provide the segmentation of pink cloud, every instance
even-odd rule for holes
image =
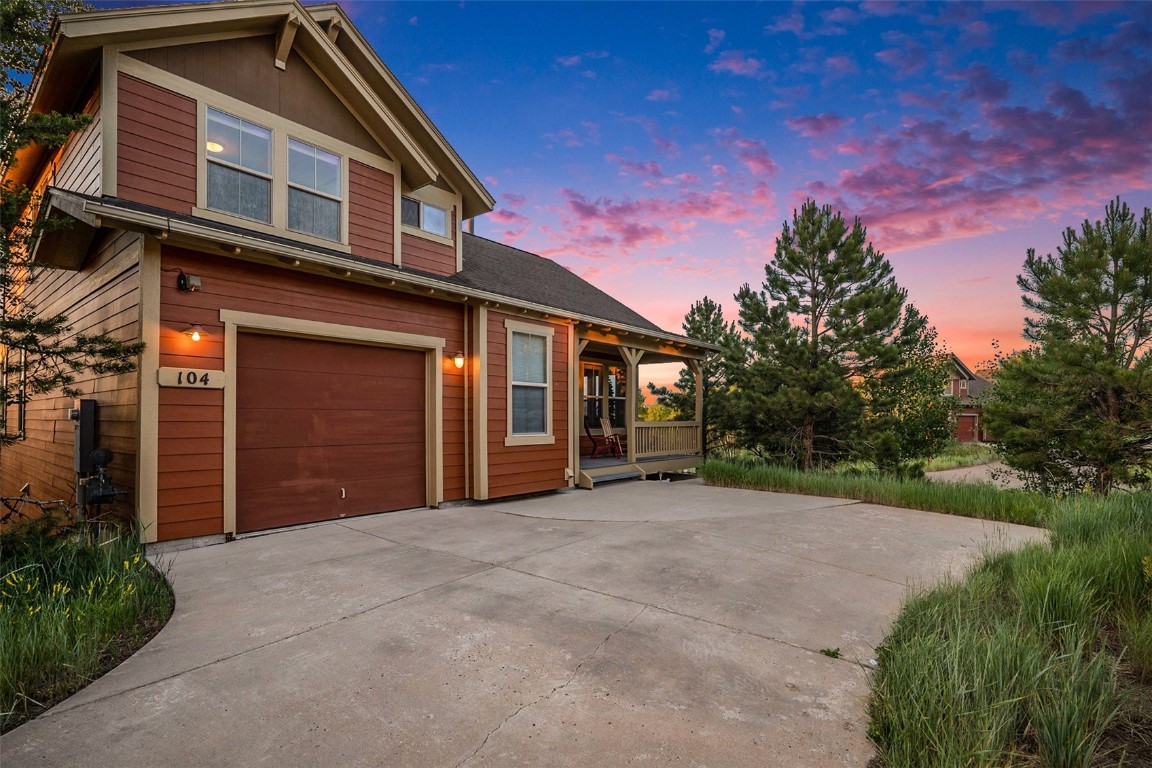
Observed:
[[[791,33],[798,36],[803,36],[805,29],[805,21],[802,13],[797,9],[792,9],[787,15],[781,17],[771,24],[765,26],[765,32],[772,33]]]
[[[921,44],[906,34],[896,31],[883,32],[881,38],[890,46],[875,54],[876,59],[896,70],[898,76],[905,77],[918,73],[924,68],[928,60],[927,52]]]
[[[840,151],[865,158],[861,165],[842,171],[835,184],[809,184],[805,191],[825,203],[833,196],[863,218],[872,229],[881,248],[892,251],[999,230],[1014,218],[1023,221],[1084,202],[1094,205],[1122,190],[1152,189],[1152,107],[1143,96],[1152,71],[1147,65],[1127,78],[1108,82],[1114,102],[1095,101],[1074,88],[1058,83],[1050,86],[1041,107],[983,105],[984,126],[979,130],[944,119],[919,121],[907,116],[898,130],[873,140],[856,138],[841,145]],[[965,83],[983,82],[983,74],[975,70]],[[986,98],[994,98],[1001,92],[995,83]]]
[[[510,205],[519,207],[525,205],[527,201],[526,197],[523,195],[515,193],[503,193],[501,196],[504,201]]]
[[[778,166],[771,157],[763,140],[743,137],[735,127],[714,132],[720,144],[729,149],[732,153],[754,177],[773,176],[778,172]]]
[[[815,116],[803,116],[784,121],[787,126],[801,135],[808,138],[813,138],[826,136],[838,131],[851,121],[832,113],[823,113]]]
[[[743,51],[734,50],[724,52],[707,67],[712,71],[727,73],[732,75],[749,77],[757,79],[762,79],[767,76],[764,66],[764,60],[746,56]]]
[[[665,102],[679,100],[679,92],[675,85],[670,84],[664,88],[655,89],[650,92],[645,98],[650,101]]]
[[[948,76],[949,79],[960,81],[964,83],[960,93],[962,97],[976,101],[983,104],[990,104],[1002,101],[1008,96],[1010,88],[1008,81],[993,74],[991,70],[987,65],[980,63],[972,63],[965,70]]]
[[[825,70],[831,74],[837,76],[844,76],[859,73],[859,68],[855,61],[849,57],[844,55],[838,55],[829,57],[825,60],[823,65]]]
[[[659,164],[655,161],[639,162],[629,160],[614,154],[607,154],[605,159],[618,164],[622,175],[627,175],[649,177],[657,179],[664,179],[664,174]]]
[[[574,67],[579,65],[582,61],[582,56],[578,55],[571,55],[569,56],[565,56],[557,57],[556,62],[560,65],[566,67]]]
[[[709,55],[715,52],[724,40],[726,35],[725,30],[715,29],[708,29],[708,35],[709,41],[707,45],[704,49],[704,52]]]
[[[598,144],[600,139],[600,124],[588,121],[582,121],[579,126],[580,130],[564,129],[544,134],[543,138],[548,142],[549,148],[557,145],[571,148],[582,147],[588,144]]]

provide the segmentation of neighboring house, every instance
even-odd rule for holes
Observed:
[[[622,398],[634,398],[639,364],[681,362],[695,369],[712,346],[668,333],[550,260],[468,234],[462,224],[493,209],[492,197],[335,4],[304,7],[292,0],[244,0],[238,2],[101,11],[60,17],[35,84],[34,110],[85,110],[94,121],[57,152],[34,148],[23,153],[11,176],[42,189],[46,211],[72,218],[72,227],[44,235],[34,248],[35,261],[54,267],[28,291],[41,312],[66,312],[77,332],[103,330],[146,343],[137,374],[86,378],[78,383],[100,406],[97,444],[117,452],[110,471],[150,542],[233,534],[345,516],[594,485],[598,477],[684,469],[699,463],[700,423],[639,423]],[[72,400],[49,396],[6,413],[8,431],[23,436],[0,455],[3,493],[29,482],[37,498],[69,498],[74,493]],[[625,457],[590,461],[582,448],[585,415],[610,414],[624,439]]]
[[[954,435],[959,442],[987,441],[990,439],[983,421],[982,410],[979,404],[979,397],[989,389],[992,383],[972,372],[954,353],[951,357],[954,368],[946,393],[959,399],[960,407],[957,417]]]

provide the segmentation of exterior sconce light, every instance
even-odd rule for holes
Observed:
[[[465,356],[462,351],[458,351],[452,358],[454,364],[457,369],[463,369],[465,361]]]
[[[195,324],[188,327],[183,333],[188,336],[194,341],[197,342],[201,340],[201,338],[208,335],[206,331],[199,324]]]

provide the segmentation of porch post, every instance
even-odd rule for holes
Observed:
[[[626,460],[630,463],[635,463],[636,443],[636,405],[635,392],[628,391],[626,397],[626,427],[627,445]],[[643,350],[621,347],[620,351],[627,364],[627,381],[629,387],[638,387],[638,368],[640,360],[644,354]]]
[[[701,361],[696,359],[690,359],[686,362],[694,375],[695,385],[695,420],[699,423],[700,437],[700,453],[704,457],[706,449],[706,423],[704,409],[704,391],[703,368]]]

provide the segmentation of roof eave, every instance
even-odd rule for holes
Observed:
[[[74,196],[83,202],[83,210],[87,215],[98,217],[104,226],[114,222],[126,229],[170,237],[174,235],[233,249],[237,248],[307,263],[335,271],[337,275],[348,271],[348,277],[359,275],[378,283],[391,281],[425,289],[440,291],[444,295],[454,295],[477,302],[483,302],[520,311],[531,312],[571,322],[611,328],[638,336],[646,336],[677,347],[682,352],[696,351],[701,354],[722,351],[720,346],[669,333],[626,324],[469,287],[433,277],[402,271],[390,265],[378,265],[317,252],[305,246],[293,246],[156,214],[123,207],[111,201]],[[54,195],[72,197],[72,193],[61,190],[51,190]]]

